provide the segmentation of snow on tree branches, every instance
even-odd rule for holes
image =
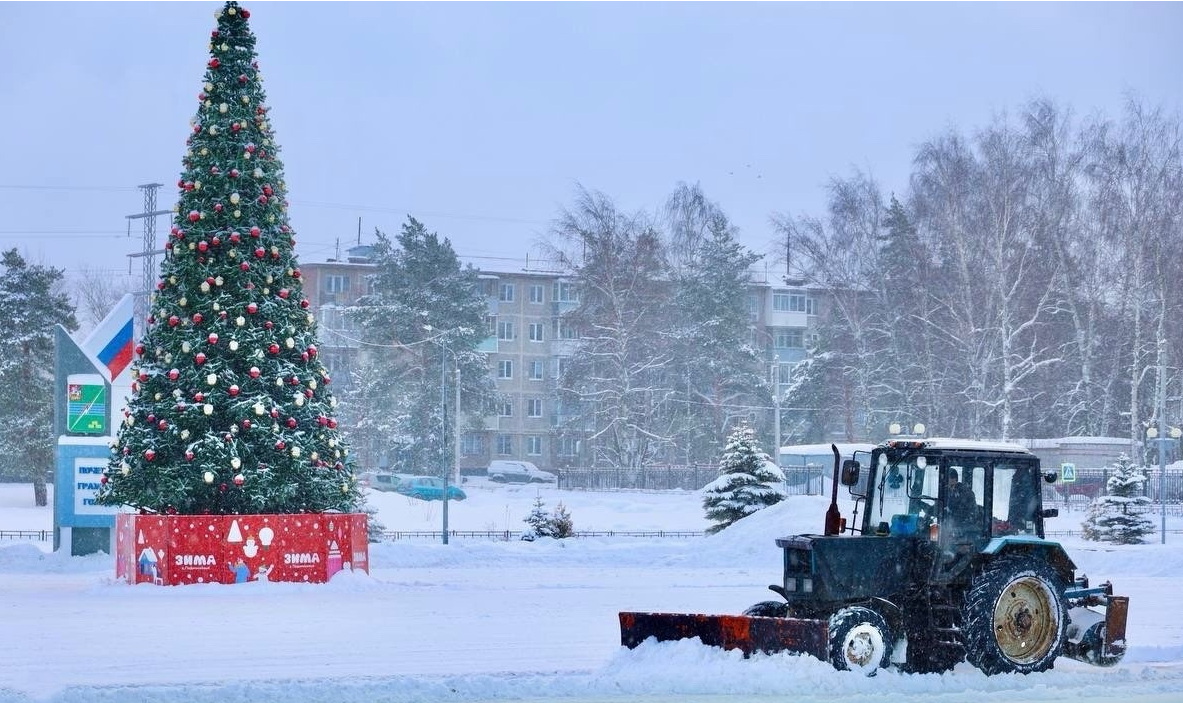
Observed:
[[[703,505],[708,519],[716,524],[707,529],[707,534],[714,534],[733,524],[744,517],[781,501],[784,496],[775,485],[784,481],[784,474],[759,447],[754,430],[746,424],[738,427],[730,436],[720,463],[720,476],[704,488]]]
[[[1153,523],[1143,515],[1150,504],[1150,499],[1142,495],[1146,474],[1144,467],[1136,467],[1124,453],[1115,464],[1106,485],[1107,495],[1096,498],[1090,506],[1088,517],[1082,525],[1085,539],[1119,544],[1138,544],[1143,542],[1143,537],[1154,532]]]

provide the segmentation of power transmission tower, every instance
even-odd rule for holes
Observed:
[[[142,258],[143,269],[142,289],[135,293],[135,338],[141,338],[148,313],[149,302],[157,275],[155,260],[156,254],[163,254],[164,250],[156,250],[156,217],[162,215],[172,215],[172,210],[157,210],[157,189],[163,185],[159,183],[149,183],[138,186],[144,193],[143,209],[141,213],[126,216],[129,221],[136,219],[143,219],[143,238],[141,253],[128,254],[128,258]]]

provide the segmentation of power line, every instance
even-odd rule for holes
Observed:
[[[0,184],[0,189],[9,190],[47,190],[70,191],[133,191],[137,188],[133,186],[86,186],[60,185],[36,185]]]

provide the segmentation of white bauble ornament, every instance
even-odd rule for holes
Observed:
[[[218,378],[216,374],[212,373],[207,375],[206,380],[207,384],[212,386],[216,385]]]
[[[208,484],[212,484],[215,477],[213,473],[209,471],[205,471],[203,474],[203,478],[204,482]]]
[[[212,415],[214,408],[212,404],[203,404],[203,413],[207,416]]]

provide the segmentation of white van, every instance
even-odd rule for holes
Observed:
[[[489,479],[498,482],[543,483],[557,483],[557,476],[552,473],[538,469],[533,463],[527,461],[507,460],[493,460],[487,470]]]

